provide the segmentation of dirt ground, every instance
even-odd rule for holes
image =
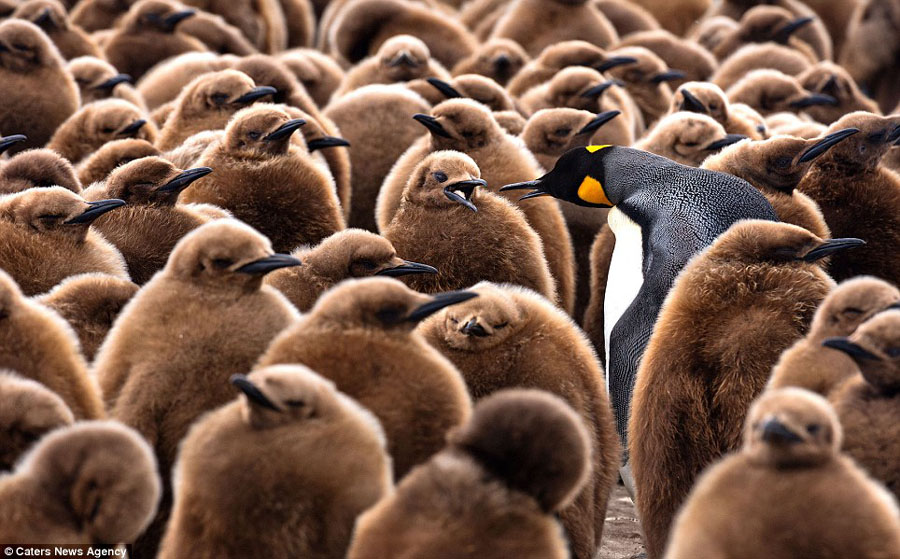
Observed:
[[[646,557],[642,543],[639,524],[634,506],[623,485],[619,484],[614,490],[609,502],[603,535],[603,542],[598,559],[638,559]]]

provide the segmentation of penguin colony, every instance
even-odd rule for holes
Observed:
[[[0,544],[132,544],[137,558],[565,559],[847,558],[900,559],[900,0],[115,0],[2,0],[0,9]],[[628,548],[608,521],[620,502],[634,503],[642,544]]]

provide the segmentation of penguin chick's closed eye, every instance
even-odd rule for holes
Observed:
[[[439,559],[504,559],[510,557],[529,559],[562,559],[570,556],[559,524],[550,514],[567,505],[589,476],[590,444],[588,436],[577,415],[559,398],[539,390],[507,390],[480,401],[469,422],[451,433],[446,448],[401,481],[394,493],[384,498],[359,518],[348,559],[387,559],[398,554]]]
[[[61,55],[67,60],[86,55],[102,57],[101,51],[97,45],[85,31],[70,22],[64,5],[56,0],[28,0],[19,4],[11,17],[30,21],[40,27],[48,36],[59,50]]]
[[[124,541],[134,541],[147,525],[156,509],[160,495],[159,473],[150,448],[135,431],[113,421],[89,421],[58,429],[44,436],[19,464],[13,473],[0,479],[0,538],[4,541],[25,541],[38,544],[49,544],[64,541],[71,544],[117,544]]]
[[[146,111],[146,104],[142,96],[133,85],[133,78],[129,75],[120,73],[110,64],[101,58],[93,56],[82,56],[72,59],[67,65],[67,70],[73,75],[80,91],[82,105],[95,101],[113,97],[123,99]]]
[[[753,71],[747,74],[739,81],[729,88],[726,92],[730,103],[745,103],[765,116],[784,111],[801,113],[805,108],[818,105],[834,105],[837,101],[829,95],[814,93],[805,90],[795,78],[774,70],[763,69]]]
[[[709,156],[726,146],[744,139],[742,135],[728,135],[720,124],[708,116],[691,112],[676,112],[661,119],[647,134],[642,140],[636,143],[633,147],[661,155],[682,164],[697,167]]]
[[[30,188],[39,187],[61,186],[75,193],[80,193],[82,189],[82,184],[71,163],[55,151],[48,149],[36,149],[21,152],[4,163],[0,169],[0,194],[7,194],[20,192]]]
[[[152,143],[156,140],[157,131],[155,125],[148,121],[147,116],[141,109],[122,99],[108,99],[91,103],[85,106],[60,125],[47,145],[48,149],[52,149],[76,164],[106,143],[117,139],[130,138],[144,139]]]
[[[384,436],[376,417],[353,400],[336,390],[333,383],[300,365],[279,365],[232,377],[230,382],[244,394],[196,422],[181,445],[176,469],[175,506],[159,555],[161,559],[191,558],[245,558],[263,551],[274,556],[342,557],[349,545],[356,517],[390,492],[392,483]],[[235,488],[235,481],[244,478],[249,470],[254,475]],[[196,515],[197,510],[215,511],[212,517]],[[249,518],[254,519],[254,529],[245,529]],[[245,526],[236,532],[235,525]]]
[[[775,559],[834,556],[873,559],[880,557],[897,557],[900,549],[900,513],[888,493],[851,460],[840,452],[841,428],[835,413],[822,397],[797,388],[785,388],[765,393],[752,407],[747,418],[742,449],[710,468],[702,475],[676,521],[666,559],[683,559],[727,555],[734,558],[768,557]]]
[[[827,125],[837,120],[847,113],[860,110],[878,114],[879,112],[877,104],[865,95],[845,68],[829,61],[821,61],[811,67],[797,77],[803,87],[815,93],[830,95],[837,100],[837,105],[821,105],[809,107],[806,112],[817,121]]]
[[[734,224],[684,268],[673,285],[657,321],[638,372],[629,427],[629,445],[640,514],[650,557],[661,557],[674,515],[686,498],[697,475],[724,452],[738,447],[744,415],[750,403],[762,390],[780,353],[804,334],[816,308],[835,284],[815,262],[826,255],[864,244],[858,239],[822,240],[806,230],[790,224],[747,219]],[[705,332],[699,339],[687,332]]]

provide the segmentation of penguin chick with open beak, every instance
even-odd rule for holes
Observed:
[[[618,35],[614,27],[598,8],[586,0],[515,0],[498,20],[489,38],[508,38],[518,42],[530,56],[538,56],[544,48],[562,41],[573,40],[582,40],[596,45],[602,48],[607,48],[618,42]],[[553,26],[546,23],[553,22]]]
[[[65,6],[57,0],[28,0],[19,4],[11,17],[21,19],[32,22],[43,30],[53,42],[64,59],[69,60],[81,56],[90,56],[103,57],[102,52],[93,39],[83,30],[78,26],[70,22]]]
[[[126,74],[119,73],[113,66],[101,58],[92,56],[82,56],[68,61],[67,70],[73,75],[80,91],[82,105],[95,101],[114,97],[122,99],[131,103],[145,112],[147,108],[142,96],[134,87],[132,77]]]
[[[804,89],[796,78],[784,74],[776,70],[763,69],[753,71],[746,75],[726,91],[730,103],[745,103],[765,116],[784,111],[800,113],[809,107],[820,105],[836,105],[837,101],[834,97],[824,94],[811,92]]]
[[[92,154],[82,160],[77,167],[78,177],[82,184],[87,185],[104,180],[115,168],[140,158],[160,155],[160,151],[151,143],[144,139],[128,138],[127,139],[115,140],[105,144]]]
[[[633,147],[663,156],[682,164],[698,168],[707,157],[716,153],[723,148],[746,138],[738,134],[727,134],[723,126],[709,116],[693,112],[677,112],[664,117],[650,130],[644,138],[636,143]]]
[[[268,104],[248,108],[236,114],[227,127],[223,138],[209,147],[199,161],[199,166],[213,168],[215,173],[182,195],[181,201],[191,203],[207,203],[222,207],[268,236],[277,251],[287,252],[301,245],[315,244],[346,226],[336,193],[334,181],[326,166],[313,159],[307,150],[293,144],[290,137],[307,122],[303,119],[291,119],[287,112]]]
[[[426,461],[443,447],[448,430],[461,424],[469,417],[471,405],[463,380],[454,366],[427,343],[414,329],[422,320],[446,307],[476,297],[474,292],[458,291],[427,295],[412,291],[397,280],[386,278],[364,278],[344,281],[322,295],[310,312],[276,338],[257,363],[257,368],[283,363],[298,363],[309,367],[335,383],[336,387],[376,415],[383,425],[392,461],[395,479],[400,479],[415,466]]]
[[[683,84],[674,92],[669,112],[686,111],[709,115],[724,127],[727,134],[739,134],[755,140],[761,140],[765,138],[765,129],[761,130],[757,121],[746,118],[739,110],[733,110],[724,92],[719,86],[709,82],[688,82]]]
[[[70,162],[53,150],[47,149],[35,149],[19,153],[4,163],[0,169],[0,194],[9,194],[23,191],[30,188],[41,187],[60,186],[79,194],[82,189],[82,183],[76,175],[75,170]]]
[[[637,495],[636,505],[640,513],[649,558],[662,557],[673,519],[702,469],[738,447],[745,413],[754,398],[762,391],[781,352],[803,336],[812,319],[814,311],[835,284],[817,264],[822,257],[863,245],[861,239],[822,239],[797,226],[769,221],[747,220],[736,223],[696,257],[679,274],[656,323],[637,376],[629,428],[629,448]]]
[[[663,29],[658,29],[634,33],[624,38],[616,45],[617,49],[632,46],[644,47],[656,54],[670,68],[677,68],[683,73],[682,77],[674,79],[669,82],[672,89],[676,88],[687,81],[705,81],[710,79],[718,65],[714,56],[704,47],[691,40],[683,38]]]
[[[796,77],[803,87],[812,92],[833,96],[837,101],[837,105],[821,105],[809,107],[806,112],[818,122],[828,125],[850,112],[859,111],[865,111],[873,113],[879,113],[878,105],[864,94],[846,69],[829,61],[821,61]]]
[[[617,48],[608,54],[613,57],[627,57],[637,59],[637,63],[617,66],[610,69],[605,73],[611,78],[621,81],[642,112],[646,125],[651,125],[666,113],[671,102],[672,90],[668,82],[684,79],[685,75],[681,70],[670,69],[662,59],[651,51],[643,47],[634,46]]]
[[[303,262],[303,266],[279,270],[267,276],[264,282],[280,290],[301,313],[308,311],[322,293],[345,279],[375,276],[400,277],[410,275],[440,273],[434,267],[400,258],[389,241],[379,235],[359,229],[346,229],[330,236],[317,245],[300,247],[291,254]]]
[[[478,74],[492,79],[501,85],[506,86],[531,59],[522,47],[513,40],[501,38],[488,39],[480,45],[477,50],[467,57],[459,61],[452,69],[451,73],[455,76],[466,74]]]
[[[50,431],[74,423],[74,416],[60,396],[39,382],[21,376],[12,371],[0,370],[0,397],[5,404],[0,412],[0,472],[9,472],[34,442]]]
[[[152,143],[156,140],[157,132],[156,126],[148,120],[147,116],[141,109],[122,99],[108,99],[87,104],[61,124],[46,146],[56,151],[76,164],[108,142],[119,139],[132,138],[144,139]]]
[[[794,34],[815,21],[815,16],[796,16],[787,9],[774,5],[761,5],[753,8],[744,13],[737,28],[724,36],[712,51],[718,60],[723,61],[746,44],[773,42],[798,50],[812,61],[818,60],[818,56],[810,45],[799,39]]]

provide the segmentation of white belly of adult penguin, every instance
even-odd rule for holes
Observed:
[[[607,361],[607,386],[616,418],[618,432],[627,449],[627,427],[632,394],[640,361],[662,304],[677,275],[691,257],[708,245],[735,222],[744,219],[763,219],[777,221],[776,213],[761,193],[747,182],[731,175],[682,165],[665,158],[637,149],[613,146],[588,146],[571,150],[561,156],[552,170],[536,180],[508,185],[500,190],[532,189],[521,200],[546,195],[582,206],[613,209],[607,220],[617,240],[608,275],[604,314]],[[630,484],[627,456],[622,478]]]

